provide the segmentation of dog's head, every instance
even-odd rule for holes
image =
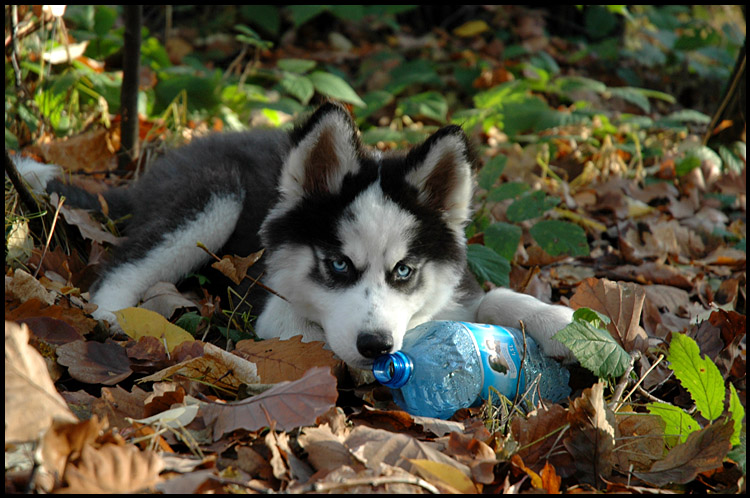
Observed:
[[[350,365],[367,368],[375,357],[400,349],[405,332],[451,304],[465,265],[465,242],[463,230],[469,215],[472,190],[470,149],[465,135],[459,126],[446,126],[407,153],[384,155],[365,149],[360,143],[355,125],[346,110],[334,104],[327,104],[319,109],[304,125],[292,134],[292,147],[284,162],[279,183],[280,199],[263,224],[261,235],[268,252],[269,285],[286,297],[299,317],[320,325],[332,350]]]

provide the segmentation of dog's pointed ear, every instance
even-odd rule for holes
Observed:
[[[347,174],[357,174],[360,166],[358,159],[361,147],[357,134],[357,129],[348,112],[338,104],[328,103],[318,109],[302,127],[296,129],[291,135],[292,147],[284,162],[279,183],[282,196],[287,199],[297,199],[309,194],[338,193]]]
[[[418,199],[420,203],[443,214],[444,220],[455,226],[462,226],[469,220],[472,195],[472,172],[473,154],[467,138],[460,126],[452,125],[438,130],[423,143],[411,150],[407,157],[407,167],[406,180],[418,190]]]

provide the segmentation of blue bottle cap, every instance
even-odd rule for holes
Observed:
[[[413,364],[410,358],[404,352],[399,351],[378,357],[373,363],[372,370],[376,380],[385,386],[393,389],[397,389],[405,385],[411,376],[413,369]]]

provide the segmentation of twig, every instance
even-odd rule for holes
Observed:
[[[58,201],[56,209],[44,248],[38,265],[33,275],[34,278],[36,278],[42,266],[43,261],[48,251],[49,246],[54,232],[61,208],[65,200],[65,196],[61,196]]]
[[[653,369],[664,359],[664,355],[660,354],[656,361],[644,374],[638,381],[635,386],[634,386],[617,406],[613,411],[617,412],[636,390]]]
[[[612,400],[609,406],[611,410],[619,401],[629,381],[631,372],[633,371],[635,363],[640,357],[640,352],[636,350],[630,352],[630,360],[629,364],[624,373],[621,377],[614,391]]]

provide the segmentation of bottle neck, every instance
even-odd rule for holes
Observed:
[[[413,364],[409,356],[399,350],[397,352],[381,356],[374,361],[372,368],[373,373],[377,381],[387,387],[394,389],[398,389],[407,383],[413,372]]]

